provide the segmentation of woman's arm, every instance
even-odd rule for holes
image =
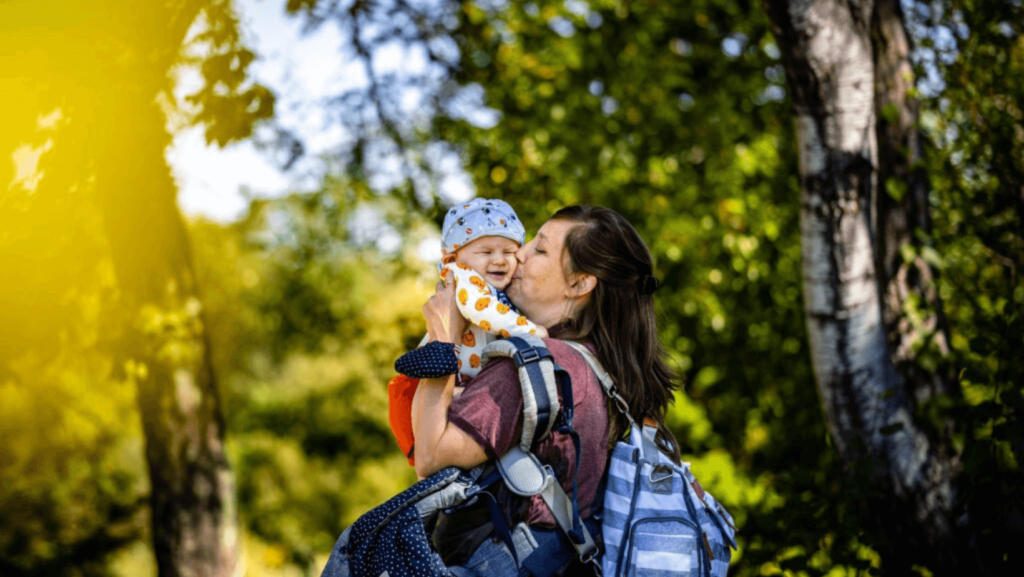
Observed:
[[[466,469],[471,468],[486,461],[487,456],[482,446],[461,429],[451,424],[447,418],[448,407],[451,403],[455,380],[454,376],[444,379],[429,379],[421,381],[413,398],[412,411],[412,422],[415,441],[415,466],[417,474],[422,478],[448,466],[455,466]]]
[[[416,473],[423,478],[447,466],[470,468],[486,461],[488,457],[483,447],[465,432],[449,423],[447,415],[455,385],[455,376],[442,379],[427,379],[420,382],[412,402],[412,423],[415,442]],[[456,305],[454,288],[438,282],[435,293],[422,308],[430,339],[454,343],[466,329],[466,322]]]

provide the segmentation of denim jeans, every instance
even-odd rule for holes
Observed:
[[[492,539],[486,539],[477,549],[466,563],[462,566],[449,567],[449,571],[457,577],[528,577],[526,570],[517,569],[516,564],[506,545],[500,540],[496,542]]]

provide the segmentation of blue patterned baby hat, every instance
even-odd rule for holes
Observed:
[[[450,207],[445,217],[441,232],[443,250],[453,252],[478,238],[485,236],[500,236],[513,240],[521,246],[525,241],[525,229],[512,207],[505,201],[494,199],[475,198],[469,201]]]

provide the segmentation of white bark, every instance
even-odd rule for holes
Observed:
[[[817,83],[816,103],[797,102],[796,130],[799,144],[802,191],[801,221],[804,289],[813,367],[833,438],[842,456],[855,459],[860,451],[849,444],[857,436],[866,444],[867,456],[887,462],[894,493],[901,498],[933,485],[937,479],[928,464],[928,438],[914,425],[901,378],[895,370],[888,349],[875,266],[873,238],[876,228],[872,199],[877,189],[878,156],[875,127],[873,58],[867,24],[870,20],[871,2],[856,4],[832,0],[794,1],[788,8],[791,24],[801,40],[807,71]],[[951,490],[948,482],[930,496],[951,503]],[[901,428],[883,435],[884,427]]]
[[[890,204],[879,214],[879,171],[910,173],[909,160],[892,152],[904,146],[885,135],[886,157],[879,158],[876,74],[892,74],[907,47],[904,38],[891,38],[903,24],[895,0],[764,0],[782,52],[794,108],[801,188],[802,269],[806,312],[813,367],[833,440],[844,462],[853,470],[869,473],[869,483],[861,497],[874,521],[875,545],[894,572],[909,571],[908,559],[918,559],[938,574],[971,574],[958,570],[972,565],[968,546],[953,539],[953,473],[956,467],[939,439],[934,444],[915,420],[911,396],[930,375],[898,371],[894,361],[896,346],[890,346],[889,327],[895,325],[883,312],[899,314],[901,302],[885,301],[882,286],[890,281],[889,259],[879,258],[881,245],[890,249],[902,241],[888,237],[895,215]],[[900,108],[908,104],[897,90],[888,101]],[[877,51],[876,43],[893,53]]]

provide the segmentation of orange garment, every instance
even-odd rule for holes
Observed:
[[[414,439],[411,418],[411,409],[414,395],[420,380],[400,374],[392,378],[388,384],[389,412],[389,423],[400,449],[407,457],[410,465],[414,467]]]

